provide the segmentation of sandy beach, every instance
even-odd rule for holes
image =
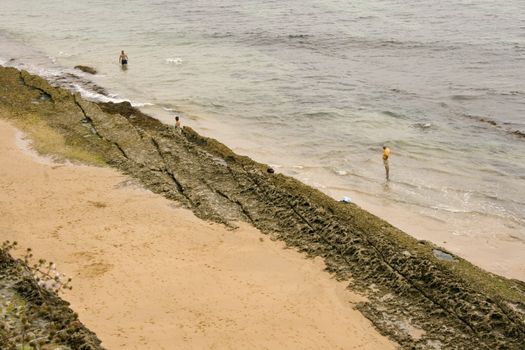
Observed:
[[[268,165],[238,154],[219,141],[200,134],[186,125],[180,134],[128,103],[94,103],[26,72],[0,66],[0,116],[30,135],[31,143],[13,129],[3,126],[0,211],[4,214],[0,229],[4,238],[19,241],[22,248],[33,247],[35,257],[56,261],[59,270],[73,277],[74,291],[63,296],[71,302],[71,310],[60,306],[60,316],[48,313],[63,302],[40,288],[32,278],[20,274],[29,268],[3,253],[4,279],[12,282],[2,292],[7,301],[23,302],[33,317],[57,320],[44,330],[36,320],[31,328],[44,338],[75,349],[85,345],[100,350],[99,341],[78,325],[72,310],[76,310],[85,326],[97,334],[107,348],[286,348],[385,348],[397,346],[378,336],[378,331],[405,349],[453,348],[476,349],[521,349],[525,338],[525,284],[487,272],[449,251],[426,240],[418,240],[355,204],[344,204],[291,177],[268,171]],[[17,341],[17,314],[8,317],[13,326],[0,334],[0,343],[24,344],[23,334]],[[73,165],[36,156],[31,146],[40,153],[89,165]],[[46,302],[39,296],[49,295]]]
[[[234,230],[200,220],[189,210],[178,207],[175,203],[141,188],[137,183],[113,169],[55,163],[32,152],[22,134],[6,122],[0,120],[0,213],[0,231],[2,239],[17,240],[22,248],[31,247],[36,257],[54,261],[60,270],[73,278],[73,289],[64,295],[85,325],[96,333],[108,349],[383,349],[395,349],[395,344],[379,334],[362,314],[352,307],[363,298],[346,289],[346,283],[336,281],[324,270],[324,264],[320,258],[308,259],[246,224],[241,224]]]

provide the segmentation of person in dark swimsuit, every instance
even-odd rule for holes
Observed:
[[[120,62],[123,66],[126,65],[127,65],[128,61],[128,57],[122,49],[119,59],[119,64]]]

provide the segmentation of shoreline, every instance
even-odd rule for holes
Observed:
[[[458,230],[457,224],[450,223],[457,220],[453,212],[434,216],[431,208],[420,207],[413,203],[401,203],[394,200],[362,192],[355,188],[350,188],[343,190],[337,182],[322,186],[318,184],[328,177],[320,175],[314,182],[310,176],[298,174],[291,166],[284,169],[276,168],[277,172],[290,176],[315,188],[336,200],[349,195],[359,206],[382,219],[391,223],[396,227],[417,239],[427,240],[452,252],[490,272],[509,278],[515,278],[525,282],[525,256],[521,253],[525,248],[525,241],[523,236],[516,236],[516,229],[523,224],[517,223],[511,224],[502,221],[501,217],[488,217],[477,214],[470,219],[478,224],[471,227],[462,227]],[[229,140],[228,145],[234,152],[241,150],[240,154],[249,153],[250,146],[236,140],[226,131],[220,130],[220,123],[206,119],[206,122],[199,122],[193,117],[186,122],[193,128],[199,131],[203,130],[206,135],[217,140]],[[168,126],[172,121],[172,117],[155,114],[155,118]],[[155,110],[151,107],[137,107],[147,115]],[[379,172],[384,171],[379,159],[376,165]],[[477,227],[483,227],[487,232],[480,234]],[[258,160],[268,158],[260,154],[256,154]],[[309,181],[302,180],[307,177]],[[385,188],[389,185],[383,184]]]
[[[488,271],[509,278],[515,278],[525,282],[525,258],[521,252],[525,247],[525,238],[519,234],[522,223],[506,221],[498,216],[491,218],[481,215],[475,214],[467,221],[477,223],[470,226],[458,225],[457,220],[464,223],[466,214],[439,213],[436,218],[429,207],[420,207],[413,203],[398,203],[394,199],[382,198],[376,194],[360,192],[358,188],[349,187],[345,190],[341,190],[339,179],[335,178],[328,187],[317,185],[329,179],[325,173],[314,177],[316,182],[306,181],[302,178],[310,176],[294,174],[293,168],[283,169],[283,174],[293,177],[323,192],[336,200],[345,196],[349,196],[364,209],[389,222],[403,231],[418,239],[427,240],[439,245]],[[192,117],[188,116],[187,124],[199,130],[204,130],[206,134],[219,140],[229,139],[228,146],[235,150],[241,150],[241,154],[247,153],[242,151],[250,149],[241,143],[231,142],[231,138],[220,137],[229,133],[224,130],[220,130],[220,124],[205,118],[206,122],[199,121]],[[91,82],[89,77],[75,77],[76,83],[82,85],[82,95],[92,90],[97,94],[98,98],[107,98],[104,88]],[[162,107],[148,104],[139,103],[133,106],[147,114]],[[166,124],[171,123],[171,116],[164,115],[167,110],[156,110],[155,118]],[[108,98],[101,102],[112,101],[117,103],[125,99]],[[378,161],[376,165],[378,172],[382,172],[382,166]],[[253,158],[265,161],[265,156]],[[258,152],[248,152],[250,156]],[[56,85],[59,81],[55,81],[51,84]]]
[[[425,239],[439,245],[489,271],[507,277],[525,281],[525,259],[521,253],[525,246],[525,223],[523,219],[523,204],[521,200],[517,202],[486,199],[470,200],[481,194],[464,182],[458,187],[465,190],[464,197],[467,210],[462,212],[462,201],[458,202],[458,194],[453,195],[452,201],[441,195],[433,201],[433,205],[427,205],[406,195],[407,188],[399,188],[388,191],[381,190],[382,184],[369,173],[352,172],[353,166],[332,168],[325,166],[312,172],[304,171],[297,172],[293,167],[296,163],[307,167],[313,163],[311,158],[294,157],[285,162],[285,168],[280,171],[322,191],[336,200],[346,196],[352,197],[360,206],[387,221],[418,239]],[[146,98],[127,89],[135,84],[123,86],[110,82],[106,79],[108,74],[112,75],[119,66],[108,67],[95,60],[87,59],[100,69],[100,76],[87,76],[72,67],[79,63],[66,59],[50,60],[46,49],[28,46],[18,50],[12,49],[13,55],[6,54],[5,64],[24,69],[31,66],[29,57],[33,60],[33,73],[40,74],[45,70],[46,78],[70,90],[76,85],[85,97],[102,101],[122,102],[126,99],[108,93],[103,87],[111,88],[132,101],[132,105],[162,121],[169,124],[173,116],[166,112],[175,106],[184,117],[184,123],[204,134],[227,143],[236,153],[245,154],[263,163],[274,164],[276,157],[268,156],[273,152],[258,152],[265,145],[282,142],[266,134],[263,142],[250,142],[250,138],[241,139],[246,127],[230,132],[235,122],[224,124],[225,118],[211,118],[209,114],[177,100],[176,106],[148,94]],[[466,115],[461,117],[487,128],[487,132],[504,132],[514,138],[521,132],[517,129],[504,131],[503,124],[486,116]],[[383,167],[373,154],[369,165],[356,167],[359,169],[374,169],[374,174],[382,173]],[[484,190],[497,198],[508,198],[499,188]],[[505,183],[506,179],[501,177],[502,182],[492,181],[501,184],[500,189],[515,188],[520,191],[519,183],[515,186]],[[396,165],[400,171],[403,166],[394,157],[392,166],[394,180],[397,172]],[[432,201],[432,194],[415,189],[416,195],[420,199],[427,194]],[[347,175],[333,175],[339,171],[354,173],[357,178]],[[516,208],[504,213],[497,208],[510,206]],[[417,170],[399,177],[405,179],[417,174]],[[480,208],[490,207],[494,209],[481,210],[486,214],[475,211]],[[441,177],[436,177],[428,183],[441,181]],[[359,183],[364,177],[367,189]],[[452,202],[450,211],[442,209]],[[9,57],[20,59],[9,63]],[[440,187],[432,185],[432,189],[440,191]],[[80,77],[72,78],[78,72]],[[426,131],[434,132],[432,127]],[[29,61],[24,62],[23,56]]]
[[[312,257],[323,257],[329,271],[338,279],[351,281],[352,288],[364,292],[370,301],[358,303],[358,308],[384,333],[405,347],[424,348],[436,343],[446,346],[463,346],[467,348],[473,344],[481,344],[488,348],[503,346],[511,348],[523,343],[525,332],[523,318],[524,286],[518,282],[490,274],[430,243],[416,240],[353,204],[345,205],[296,180],[280,174],[267,174],[265,165],[236,154],[216,140],[203,137],[186,127],[180,136],[174,135],[171,129],[126,104],[94,104],[48,84],[40,78],[12,69],[2,69],[0,77],[5,85],[11,88],[3,98],[2,108],[13,111],[15,121],[22,122],[35,118],[47,128],[58,131],[70,148],[63,150],[65,154],[75,154],[80,158],[91,156],[94,161],[105,162],[137,178],[148,188],[191,209],[199,217],[234,227],[239,220],[251,223],[263,232]],[[426,331],[420,338],[406,333],[407,326]],[[79,145],[87,154],[74,152]],[[443,254],[452,258],[440,259]]]
[[[207,223],[195,217],[191,212],[160,196],[143,189],[136,181],[110,168],[54,163],[47,158],[42,158],[26,147],[20,149],[19,134],[4,121],[0,119],[0,159],[4,165],[0,182],[4,195],[0,195],[0,207],[9,220],[2,220],[0,231],[23,247],[32,247],[35,255],[55,262],[60,270],[73,278],[74,288],[63,295],[83,323],[98,335],[107,349],[171,349],[173,344],[182,349],[222,347],[245,348],[342,348],[352,345],[364,349],[395,349],[394,344],[378,333],[369,321],[353,307],[364,298],[346,289],[346,284],[333,280],[323,270],[325,266],[320,259],[306,260],[300,253],[284,249],[282,242],[274,242],[253,228],[241,223],[237,230],[229,230],[221,225]],[[33,214],[29,223],[24,216],[28,210]]]

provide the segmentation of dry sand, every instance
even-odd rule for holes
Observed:
[[[295,251],[283,249],[283,243],[273,241],[250,226],[244,224],[234,231],[198,219],[188,210],[178,208],[175,204],[136,185],[127,177],[112,169],[73,165],[54,164],[27,151],[19,132],[4,121],[0,122],[0,240],[17,240],[21,246],[33,248],[36,257],[55,261],[59,270],[73,277],[73,289],[64,295],[86,326],[96,332],[108,349],[392,349],[396,346],[376,332],[369,321],[352,307],[361,298],[345,289],[345,284],[333,280],[329,274],[323,271],[324,265],[320,259],[310,260]]]

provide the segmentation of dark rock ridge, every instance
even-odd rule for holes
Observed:
[[[478,121],[478,122],[487,124],[510,135],[519,137],[520,138],[525,138],[525,132],[522,131],[518,129],[512,129],[508,127],[509,123],[505,123],[501,124],[492,119],[488,117],[476,116],[477,115],[464,114],[465,117]]]
[[[25,349],[43,349],[102,350],[101,341],[78,320],[78,315],[69,308],[67,303],[54,294],[39,286],[34,279],[23,261],[14,259],[4,250],[0,248],[0,312],[2,319],[0,330],[0,348],[4,350],[20,349],[23,344]],[[26,322],[25,331],[21,329]]]
[[[97,74],[97,70],[95,68],[88,66],[82,65],[78,65],[74,67],[74,68],[82,71],[86,73],[94,75]]]
[[[418,241],[353,204],[339,203],[320,192],[290,177],[267,172],[268,166],[236,154],[216,140],[204,137],[186,126],[180,135],[169,127],[131,107],[128,103],[116,104],[98,104],[87,101],[62,89],[50,86],[45,80],[22,71],[0,68],[0,113],[3,108],[12,118],[21,119],[36,115],[64,136],[67,142],[99,155],[109,164],[140,180],[150,190],[183,204],[200,217],[234,227],[236,221],[246,221],[273,237],[281,240],[310,256],[324,257],[329,272],[339,279],[349,281],[352,288],[365,293],[369,300],[357,306],[383,334],[388,335],[406,349],[525,349],[525,284],[493,275],[482,270],[440,248],[442,252],[453,256],[452,261],[437,258],[432,251],[437,248],[428,242]],[[38,104],[30,103],[43,95],[48,97]]]

